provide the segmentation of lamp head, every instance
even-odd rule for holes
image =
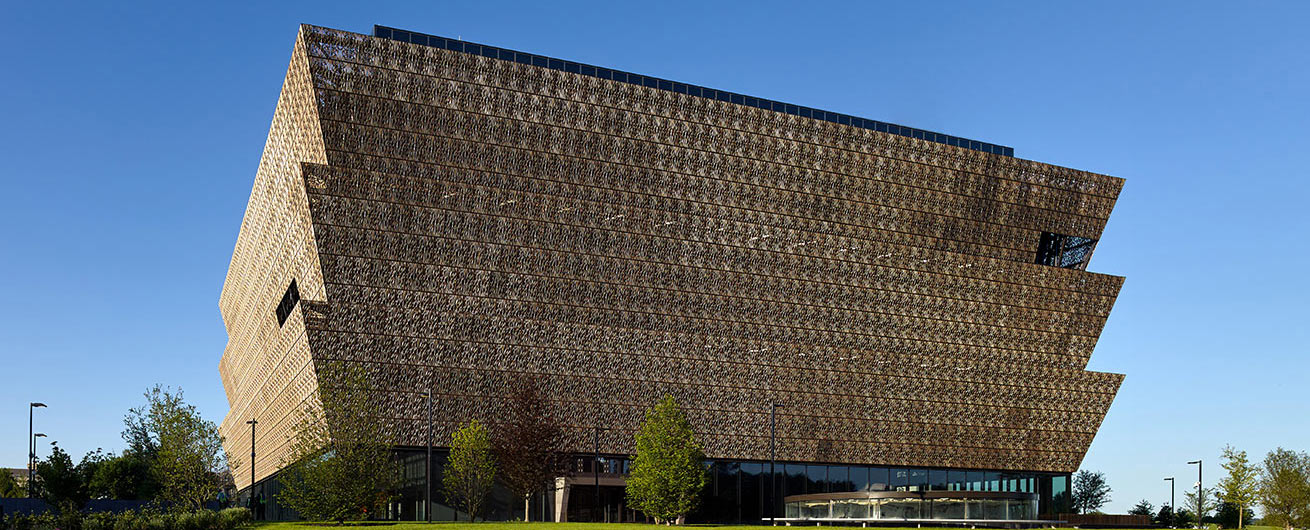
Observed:
[[[34,435],[33,436],[37,438],[42,437],[46,437],[48,436],[44,433],[34,433]]]
[[[31,408],[46,408],[47,406],[46,404],[39,402],[31,402],[30,405]]]
[[[1169,481],[1173,481],[1176,479],[1173,477],[1167,477],[1162,480]]]
[[[245,423],[249,425],[254,425],[258,423],[257,420],[253,419],[246,421]]]
[[[1195,460],[1197,461],[1192,461],[1186,462],[1189,464],[1200,464],[1201,462],[1201,460]]]

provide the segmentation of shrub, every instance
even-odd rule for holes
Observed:
[[[0,517],[0,530],[244,530],[250,526],[252,519],[250,511],[244,508],[231,508],[218,512],[206,510],[186,513],[172,513],[147,510],[118,513],[100,512],[88,514],[70,510],[57,514],[49,512],[35,515],[16,514]]]
[[[235,530],[247,527],[251,524],[253,519],[250,510],[246,508],[228,508],[218,512],[219,526],[222,530]]]

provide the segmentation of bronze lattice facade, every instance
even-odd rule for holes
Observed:
[[[684,404],[712,460],[761,461],[769,459],[769,404],[779,403],[777,459],[790,462],[1061,473],[1076,471],[1123,377],[1084,369],[1123,280],[1084,270],[1122,186],[1121,179],[1015,158],[1007,147],[459,41],[378,27],[373,36],[305,26],[301,27],[220,301],[230,340],[219,366],[231,409],[221,428],[240,488],[249,486],[250,418],[257,418],[255,474],[260,481],[280,468],[294,415],[316,386],[314,365],[331,359],[367,363],[375,377],[378,420],[392,426],[407,446],[424,445],[424,390],[435,393],[437,441],[471,418],[496,423],[512,380],[539,374],[577,453],[590,453],[597,425],[603,454],[627,455],[643,411],[667,392]]]

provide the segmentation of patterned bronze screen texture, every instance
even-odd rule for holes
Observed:
[[[283,466],[290,426],[319,383],[313,367],[330,360],[364,363],[370,370],[379,420],[395,430],[404,445],[422,445],[425,434],[423,391],[434,392],[438,443],[469,418],[497,424],[514,381],[535,374],[567,430],[572,451],[591,452],[591,431],[600,426],[602,453],[627,454],[644,411],[666,393],[685,405],[710,458],[768,459],[768,404],[780,402],[778,459],[836,463],[1064,472],[1076,470],[1123,378],[1085,369],[1123,278],[1034,262],[1044,233],[1097,241],[1123,183],[1120,179],[848,124],[495,57],[311,26],[301,27],[220,302],[230,340],[219,366],[232,410],[221,427],[242,488],[250,453],[247,419],[258,418],[256,475],[263,478]],[[294,279],[301,299],[280,326],[276,307]]]

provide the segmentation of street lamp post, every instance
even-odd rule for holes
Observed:
[[[32,453],[31,458],[32,462],[31,467],[34,470],[38,464],[39,460],[36,452],[37,446],[36,439],[47,437],[46,433],[34,433],[32,439]],[[29,476],[29,499],[33,495],[31,492],[33,486],[31,473]]]
[[[253,418],[245,423],[251,426],[250,474],[251,478],[249,504],[251,509],[252,515],[256,515],[255,490],[255,461],[256,457],[255,440],[255,427],[258,421]]]
[[[593,469],[595,494],[594,505],[593,518],[596,522],[600,522],[600,516],[596,513],[600,508],[599,471],[600,464],[601,460],[599,450],[599,439],[601,427],[596,425],[594,432],[594,454]]]
[[[770,408],[770,501],[768,507],[771,525],[776,526],[776,471],[775,467],[776,455],[776,410],[783,406],[778,403],[771,403]]]
[[[1170,525],[1171,527],[1176,526],[1176,519],[1177,521],[1175,502],[1175,477],[1168,477],[1163,480],[1171,482],[1171,500],[1169,505],[1170,507],[1170,518],[1171,516]]]
[[[431,474],[433,435],[432,412],[432,396],[429,390],[426,395],[427,431],[426,449],[425,490],[425,501],[424,512],[426,522],[431,523],[432,519],[431,514],[432,500],[431,496],[432,492]]]
[[[1198,465],[1198,480],[1196,485],[1197,493],[1197,505],[1198,513],[1195,514],[1197,519],[1197,528],[1201,528],[1202,510],[1205,500],[1202,495],[1203,471],[1203,465],[1202,460],[1199,459],[1195,461],[1189,461],[1188,464],[1194,464]]]
[[[33,436],[33,467],[35,467],[36,463],[39,462],[39,455],[36,451],[38,447],[35,440],[37,438],[43,438],[48,436],[44,433],[35,433]]]
[[[35,408],[45,408],[48,406],[43,403],[37,402],[29,402],[29,442],[28,469],[29,473],[28,482],[28,496],[31,497],[35,494],[33,488],[34,482],[35,450],[36,445],[33,429],[33,412]]]

